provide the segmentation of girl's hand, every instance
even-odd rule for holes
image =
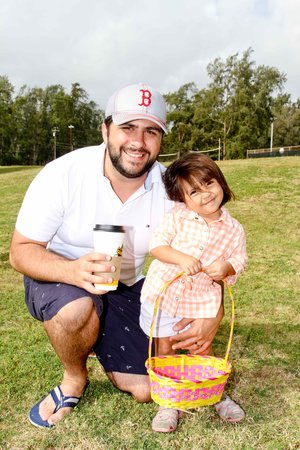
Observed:
[[[208,276],[214,280],[219,281],[223,280],[228,274],[231,270],[232,272],[232,267],[230,263],[219,259],[220,260],[216,260],[208,266],[202,268],[203,272],[205,272]]]
[[[184,254],[182,254],[178,259],[178,263],[182,270],[188,275],[194,275],[202,270],[202,266],[201,261],[190,255]]]

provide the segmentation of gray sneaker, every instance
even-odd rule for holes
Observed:
[[[224,420],[228,422],[235,423],[242,421],[245,417],[245,413],[242,408],[227,395],[223,395],[221,401],[215,404],[214,406],[216,411],[220,417]]]
[[[175,431],[177,427],[178,423],[180,417],[182,417],[182,412],[175,409],[167,408],[161,408],[157,413],[152,422],[152,430],[158,432],[164,432],[166,433]]]

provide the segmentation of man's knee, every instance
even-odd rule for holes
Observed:
[[[130,374],[126,374],[118,372],[108,372],[107,375],[111,382],[120,390],[128,393],[138,402],[142,403],[146,403],[151,401],[149,378],[147,375]]]
[[[145,386],[135,386],[132,390],[131,394],[132,396],[137,402],[142,403],[147,403],[151,401],[150,389],[149,388],[145,388]]]
[[[78,299],[64,305],[53,318],[52,320],[59,324],[63,328],[70,333],[77,332],[81,329],[85,328],[88,323],[99,323],[99,319],[95,309],[94,304],[92,299],[88,297],[85,297]],[[45,322],[46,327],[47,322]]]

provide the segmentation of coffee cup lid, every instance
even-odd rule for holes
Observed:
[[[120,225],[99,224],[96,224],[93,230],[96,231],[114,232],[120,232],[124,233],[125,231],[124,227]]]

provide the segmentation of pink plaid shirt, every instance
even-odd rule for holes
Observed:
[[[221,207],[221,217],[215,221],[207,224],[203,218],[186,207],[184,203],[177,203],[173,209],[165,215],[160,225],[153,233],[150,243],[150,250],[162,245],[169,245],[178,250],[191,255],[200,260],[205,267],[219,258],[230,262],[236,272],[235,276],[228,276],[225,281],[229,284],[234,284],[237,278],[244,269],[247,261],[245,233],[241,224],[229,214],[225,207]],[[186,281],[186,276],[182,276],[172,283],[161,295],[160,308],[171,317],[200,318],[215,317],[220,307],[222,296],[222,290],[220,285],[203,272],[192,276],[192,289],[185,289]],[[163,263],[156,259],[151,263],[141,294],[141,302],[147,301],[153,304],[165,282],[174,278],[182,270],[178,265]]]

